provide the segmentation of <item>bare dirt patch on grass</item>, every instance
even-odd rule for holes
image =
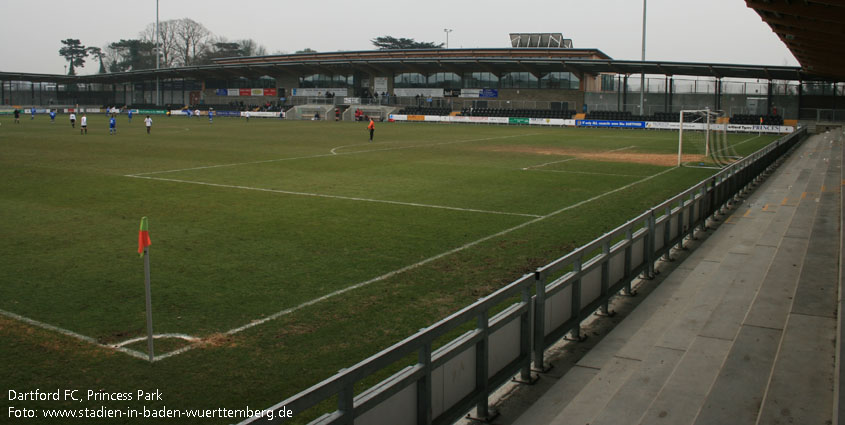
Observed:
[[[559,148],[528,146],[493,146],[477,148],[486,151],[516,153],[525,153],[555,156],[568,156],[586,160],[614,162],[634,163],[664,166],[672,166],[677,165],[677,154],[640,153],[636,152],[618,151],[592,151],[567,148]],[[682,162],[695,162],[703,160],[704,156],[693,154],[686,154],[682,155]]]

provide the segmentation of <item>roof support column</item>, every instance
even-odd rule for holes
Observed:
[[[772,109],[772,82],[773,81],[769,80],[767,86],[767,115],[771,113]]]
[[[621,75],[617,75],[617,82],[616,86],[617,98],[617,111],[621,111],[622,107],[622,77]]]
[[[668,86],[668,92],[669,90],[668,99],[668,112],[672,112],[673,108],[674,83],[674,77],[670,75]]]
[[[623,88],[622,103],[622,109],[618,112],[624,112],[627,104],[627,97],[628,79],[628,75],[626,74],[624,78]]]
[[[721,110],[721,88],[722,84],[721,78],[717,78],[715,84],[715,95],[714,110]]]
[[[803,96],[803,81],[799,81],[798,92],[798,105],[797,118],[801,120],[801,115]]]

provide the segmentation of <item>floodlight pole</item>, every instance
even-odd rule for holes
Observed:
[[[449,33],[453,31],[452,29],[444,29],[444,31],[446,34],[446,49],[450,48],[449,47]]]
[[[159,36],[159,0],[156,0],[156,31],[155,38],[156,60],[156,70],[160,69],[160,59]],[[158,73],[156,73],[156,105],[161,105],[161,98],[159,78]]]
[[[643,69],[641,75],[641,82],[640,105],[640,115],[644,115],[644,88],[645,84],[644,73],[644,66],[646,47],[646,20],[647,0],[643,0],[643,14],[642,37],[642,55]]]

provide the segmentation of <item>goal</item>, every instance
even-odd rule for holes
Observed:
[[[721,168],[735,161],[738,157],[728,141],[727,132],[728,118],[720,111],[712,111],[708,109],[700,110],[684,110],[680,111],[679,128],[678,167],[687,164],[710,168]]]

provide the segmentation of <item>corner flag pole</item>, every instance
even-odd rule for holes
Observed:
[[[145,291],[146,293],[146,313],[147,331],[148,335],[147,340],[149,359],[150,363],[154,361],[153,330],[152,320],[151,299],[150,268],[150,259],[147,247],[144,250]]]
[[[150,363],[154,361],[153,331],[152,320],[151,297],[150,268],[149,246],[151,243],[148,231],[148,222],[147,217],[142,217],[139,233],[139,252],[144,258],[145,289],[146,297],[146,314],[148,355]]]

